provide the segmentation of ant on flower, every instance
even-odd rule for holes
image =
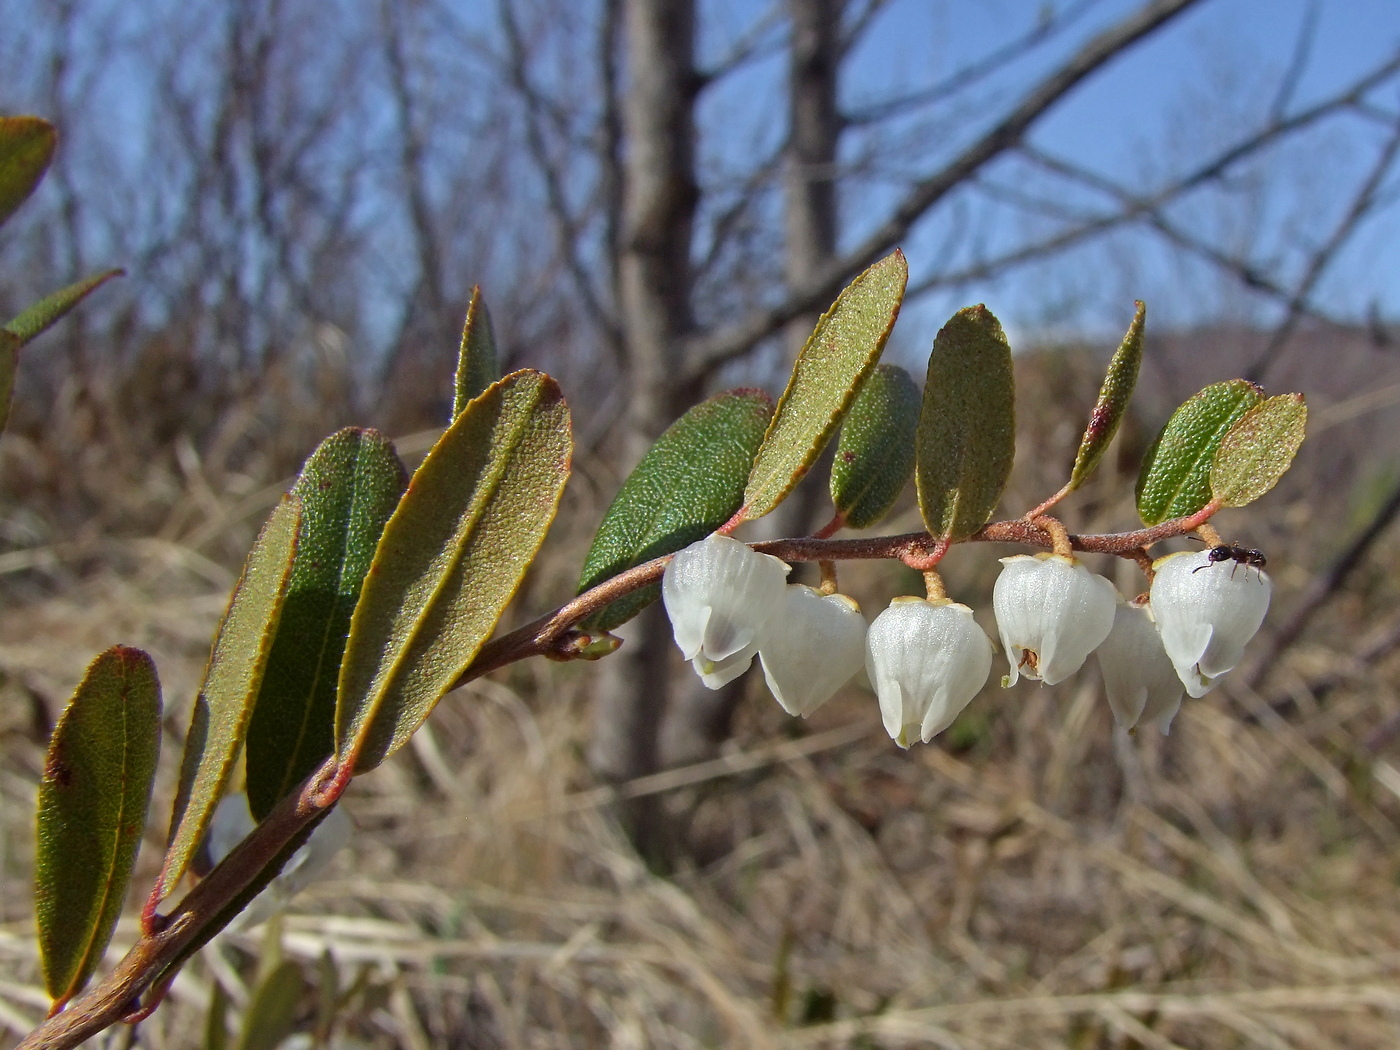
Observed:
[[[1257,549],[1246,548],[1237,544],[1220,544],[1210,548],[1207,552],[1209,562],[1192,570],[1193,574],[1211,565],[1233,560],[1231,575],[1232,579],[1237,565],[1262,569],[1268,562],[1263,552]]]

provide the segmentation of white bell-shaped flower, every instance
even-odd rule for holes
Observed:
[[[1107,638],[1094,652],[1103,676],[1109,704],[1119,725],[1128,730],[1142,723],[1156,725],[1163,734],[1169,732],[1171,722],[1181,705],[1183,694],[1182,684],[1164,648],[1148,603],[1135,601],[1118,603],[1112,628]]]
[[[709,688],[717,689],[745,672],[759,648],[761,632],[781,611],[789,566],[777,558],[755,552],[745,544],[726,536],[712,535],[676,553],[663,574],[662,598],[671,622],[676,643]]]
[[[967,607],[947,600],[933,601],[912,597],[899,597],[871,623],[866,642],[866,669],[878,696],[884,727],[901,748],[916,738],[926,742],[948,727],[984,685],[991,670],[994,647]]]
[[[1002,643],[1011,667],[1003,685],[1015,685],[1020,674],[1053,685],[1069,677],[1080,668],[1089,654],[1102,643],[1112,629],[1118,595],[1111,583],[1069,556],[1042,553],[1001,558],[1004,567],[994,586],[993,606]]]
[[[1245,645],[1257,632],[1267,611],[1272,591],[1271,580],[1261,569],[1229,560],[1212,561],[1208,550],[1174,553],[1154,562],[1155,575],[1150,590],[1151,605],[1165,649],[1190,697],[1200,697],[1210,690],[1221,676],[1240,663]]]
[[[764,636],[759,653],[767,684],[780,705],[790,714],[805,717],[825,702],[860,669],[864,661],[867,624],[856,603],[842,594],[823,595],[811,587],[793,583],[785,588],[781,613]]]

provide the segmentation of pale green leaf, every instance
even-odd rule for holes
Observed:
[[[149,912],[172,891],[190,863],[218,803],[242,745],[247,724],[261,682],[284,603],[300,529],[301,503],[289,494],[272,513],[252,549],[218,631],[193,712],[191,726],[187,736],[164,864],[147,906]]]
[[[841,292],[834,304],[822,317],[797,358],[787,388],[780,399],[754,463],[744,494],[743,520],[756,520],[774,509],[808,471],[835,432],[863,382],[879,358],[898,315],[908,277],[907,261],[898,249],[866,270]]]
[[[1226,507],[1241,507],[1259,498],[1270,490],[1288,469],[1305,436],[1307,409],[1303,395],[1295,393],[1270,397],[1247,411],[1230,429],[1220,443],[1211,468],[1210,483],[1213,498]]]
[[[478,396],[500,378],[500,368],[490,315],[478,286],[473,288],[461,339],[454,385],[453,419],[460,415],[468,402]]]
[[[372,768],[408,740],[489,637],[533,559],[555,513],[568,472],[572,446],[568,408],[553,378],[525,369],[506,377],[470,402],[425,458],[382,536],[353,619],[341,670],[337,703],[337,756],[360,774]]]

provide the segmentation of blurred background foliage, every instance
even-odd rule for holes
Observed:
[[[1278,595],[1249,667],[1181,714],[1170,738],[1116,736],[1093,670],[1053,689],[987,690],[939,743],[898,754],[882,736],[870,693],[855,685],[806,724],[786,719],[751,674],[715,700],[678,679],[666,704],[628,693],[626,654],[649,651],[644,634],[597,668],[532,661],[473,684],[345,803],[361,831],[335,871],[274,928],[226,936],[139,1031],[143,1046],[203,1046],[209,1012],[234,1024],[259,995],[301,1040],[348,1046],[1392,1047],[1400,1021],[1400,699],[1397,695],[1400,364],[1395,355],[1400,20],[1388,4],[1285,3],[1271,13],[1227,0],[1006,3],[797,0],[771,5],[545,0],[370,2],[2,0],[0,111],[44,115],[62,136],[49,178],[0,239],[0,314],[112,265],[128,271],[24,352],[0,475],[0,1024],[16,1039],[45,1009],[32,941],[30,816],[48,728],[91,656],[116,641],[149,649],[162,669],[169,735],[153,813],[169,807],[177,746],[211,632],[256,527],[320,437],[347,423],[381,426],[412,462],[448,419],[457,339],[473,284],[483,285],[506,369],[530,364],[555,374],[573,405],[580,447],[558,522],[507,623],[567,599],[600,516],[649,437],[701,394],[742,383],[777,391],[813,316],[876,249],[902,244],[915,272],[887,357],[919,374],[935,330],[952,308],[983,300],[1007,322],[1018,357],[1019,457],[1003,511],[1017,515],[1062,484],[1109,353],[1139,297],[1148,301],[1147,352],[1136,403],[1100,472],[1063,509],[1072,530],[1131,528],[1131,486],[1143,449],[1173,406],[1205,383],[1241,375],[1308,394],[1314,422],[1296,468],[1252,511],[1220,516],[1221,531],[1267,551]],[[946,563],[950,592],[984,613],[999,550],[959,550]],[[870,614],[918,581],[896,565],[843,566],[842,582]],[[824,522],[824,476],[779,524],[790,533]],[[149,883],[162,832],[153,825],[135,884]],[[887,531],[918,527],[910,493]],[[1130,565],[1113,565],[1121,591],[1142,586]]]

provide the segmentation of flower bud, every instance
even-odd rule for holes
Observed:
[[[864,660],[867,625],[856,603],[842,594],[822,595],[811,587],[795,584],[786,586],[780,616],[765,633],[759,652],[767,684],[780,705],[790,714],[805,717],[825,702],[861,668]]]
[[[1004,567],[994,586],[993,605],[1002,643],[1011,666],[1003,685],[1014,685],[1020,674],[1052,685],[1064,680],[1080,668],[1087,657],[1107,637],[1113,625],[1117,592],[1107,579],[1092,573],[1074,558],[1045,553],[1034,555],[1019,555],[1001,559]]]
[[[1155,724],[1166,735],[1183,698],[1182,684],[1165,650],[1153,619],[1150,605],[1134,601],[1118,603],[1112,628],[1107,638],[1095,651],[1104,682],[1109,704],[1119,725],[1130,730],[1141,722]]]
[[[984,685],[991,668],[993,645],[966,606],[948,601],[933,601],[912,597],[899,597],[871,623],[866,642],[866,670],[877,692],[885,730],[903,748],[916,736],[925,743],[950,725]]]
[[[1209,550],[1174,553],[1154,562],[1155,575],[1150,590],[1151,604],[1165,650],[1190,697],[1200,697],[1212,689],[1217,679],[1239,663],[1245,645],[1258,630],[1267,611],[1272,591],[1271,580],[1261,569],[1231,561],[1211,561]]]
[[[745,672],[758,649],[760,630],[781,611],[788,565],[777,558],[755,552],[745,544],[726,536],[712,535],[676,553],[663,574],[662,599],[672,623],[676,643],[709,688],[717,689]]]

